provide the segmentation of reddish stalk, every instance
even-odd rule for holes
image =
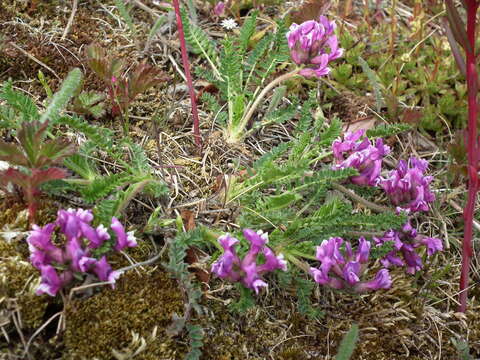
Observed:
[[[472,254],[473,221],[476,197],[478,189],[478,153],[479,149],[477,135],[477,125],[478,107],[477,98],[478,88],[476,80],[478,76],[476,66],[475,40],[476,36],[476,16],[479,4],[476,0],[467,0],[467,37],[470,45],[470,49],[466,49],[466,63],[468,98],[468,122],[467,129],[468,133],[467,146],[468,168],[468,194],[467,203],[464,212],[464,236],[462,246],[462,262],[460,282],[459,309],[460,312],[465,312],[467,307],[470,262]]]
[[[179,4],[179,0],[173,0],[176,17],[177,26],[181,49],[182,60],[185,74],[187,81],[187,85],[189,89],[189,94],[191,102],[192,113],[193,121],[193,127],[195,143],[201,150],[201,138],[199,124],[199,119],[195,93],[192,81],[190,70],[190,65],[188,57],[187,52],[184,33],[183,29],[183,25],[181,17]]]

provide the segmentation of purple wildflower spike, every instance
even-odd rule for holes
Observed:
[[[355,184],[365,186],[376,186],[380,180],[380,175],[383,157],[390,152],[390,148],[383,144],[383,139],[377,139],[374,146],[367,137],[360,141],[360,138],[365,134],[365,130],[361,129],[353,133],[346,133],[343,141],[339,139],[333,141],[332,148],[336,164],[332,167],[336,170],[338,169],[353,168],[359,171],[359,175],[350,177],[350,181]]]
[[[393,250],[388,253],[380,260],[383,266],[387,268],[394,266],[402,267],[406,265],[407,269],[406,270],[410,275],[415,273],[423,268],[421,257],[417,254],[416,249],[422,246],[427,247],[427,256],[430,257],[435,253],[443,250],[443,246],[441,240],[437,238],[430,238],[422,235],[418,235],[416,229],[414,229],[409,221],[399,231],[391,229],[385,232],[383,236],[379,238],[375,237],[373,239],[378,247],[387,242],[393,242]]]
[[[421,244],[425,246],[427,249],[427,254],[428,256],[432,256],[434,254],[439,251],[443,251],[443,244],[441,240],[437,238],[434,238],[426,237],[421,240],[420,239]]]
[[[269,248],[268,247],[264,247],[262,251],[263,254],[266,260],[264,264],[258,266],[258,272],[263,273],[273,271],[277,269],[282,269],[280,270],[286,271],[287,269],[287,263],[284,259],[283,253],[277,256],[276,256],[274,252]]]
[[[224,279],[228,279],[231,281],[239,281],[240,276],[237,272],[233,271],[234,264],[235,265],[239,266],[240,261],[235,251],[234,247],[239,241],[228,234],[219,237],[218,241],[224,249],[224,254],[214,263],[212,265],[211,271],[219,277]]]
[[[37,290],[37,294],[48,294],[52,296],[56,295],[60,289],[67,285],[76,277],[82,274],[96,275],[100,280],[110,282],[112,286],[121,273],[112,270],[104,254],[99,261],[93,255],[91,250],[100,247],[110,236],[104,226],[100,224],[95,230],[90,224],[94,218],[90,210],[76,209],[58,210],[57,220],[43,227],[34,226],[27,240],[29,246],[31,264],[41,271],[41,283]],[[112,218],[112,229],[117,235],[117,244],[120,248],[136,246],[136,241],[131,233],[125,233],[123,226],[117,219]],[[55,231],[67,238],[64,247],[59,247],[53,244],[52,237]]]
[[[219,277],[234,282],[240,281],[244,286],[253,290],[258,294],[261,287],[267,287],[268,285],[262,278],[263,274],[279,269],[286,271],[287,265],[282,254],[277,255],[269,248],[265,246],[268,241],[268,234],[261,231],[256,232],[250,229],[245,229],[243,233],[250,244],[250,248],[242,260],[237,255],[235,249],[239,241],[228,234],[220,237],[218,240],[224,251],[223,255],[215,262],[212,264],[211,271]],[[264,264],[257,264],[258,256],[261,252],[265,259]]]
[[[116,280],[122,274],[117,271],[113,271],[105,256],[103,256],[100,260],[96,262],[93,270],[99,279],[99,280],[104,281],[111,283],[112,287],[113,288],[114,288],[114,284]]]
[[[328,20],[325,16],[321,16],[318,22],[313,20],[307,21],[301,24],[292,24],[286,36],[291,53],[292,60],[298,65],[306,65],[307,67],[301,70],[299,74],[306,77],[320,77],[329,74],[330,70],[328,63],[342,56],[344,50],[338,47],[338,39],[333,33],[336,27],[334,22]]]
[[[344,266],[343,271],[343,277],[347,283],[351,286],[354,285],[360,281],[359,274],[360,276],[360,263],[351,261]]]
[[[359,244],[357,249],[354,253],[350,242],[344,242],[342,238],[331,238],[328,240],[324,240],[321,245],[317,247],[316,257],[321,263],[320,268],[310,267],[310,273],[317,283],[328,286],[335,289],[343,289],[348,288],[356,292],[362,292],[376,290],[385,286],[390,286],[391,282],[386,281],[385,276],[388,272],[382,272],[382,278],[377,274],[378,279],[367,282],[361,280],[362,276],[366,271],[370,253],[371,244],[363,238],[359,238]],[[344,254],[341,254],[340,246],[345,243]]]
[[[51,264],[54,261],[58,263],[64,262],[62,250],[53,244],[50,237],[55,229],[55,224],[48,224],[42,228],[36,225],[33,225],[33,229],[28,238],[26,239],[29,246],[30,256],[30,261],[34,267],[40,270],[43,265]]]
[[[429,204],[435,200],[435,195],[429,190],[429,184],[434,178],[423,174],[428,168],[428,161],[411,157],[408,162],[400,159],[397,169],[391,171],[388,177],[381,179],[380,184],[390,199],[393,204],[399,206],[412,212],[425,211],[429,211]]]
[[[356,261],[357,261],[362,264],[367,263],[369,258],[370,253],[371,243],[364,238],[362,236],[359,240],[358,252]]]

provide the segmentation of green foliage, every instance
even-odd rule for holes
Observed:
[[[188,336],[190,340],[190,352],[186,355],[185,360],[199,360],[202,354],[201,349],[203,347],[203,343],[204,333],[201,327],[197,325],[187,324],[186,327],[188,331]]]
[[[191,22],[186,12],[182,9],[181,13],[184,29],[185,39],[188,44],[191,48],[191,51],[197,54],[201,54],[208,62],[215,74],[215,77],[220,78],[220,75],[218,69],[218,51],[215,42],[199,27]]]
[[[384,105],[384,103],[382,95],[382,90],[381,85],[377,78],[375,73],[372,70],[368,64],[362,57],[358,57],[358,61],[366,75],[373,89],[375,97],[376,107],[377,112],[380,113],[382,108]]]
[[[39,81],[42,85],[46,93],[48,98],[50,99],[53,97],[53,93],[45,77],[45,76],[41,70],[40,71],[39,69],[37,78],[38,76]]]
[[[252,294],[252,291],[249,289],[240,284],[237,284],[237,288],[239,291],[240,295],[239,299],[235,302],[232,302],[229,306],[230,310],[236,312],[240,313],[244,313],[255,305],[255,300]]]
[[[306,114],[301,124],[304,131],[296,132],[297,138],[276,147],[255,162],[250,177],[242,182],[233,181],[227,193],[227,202],[238,201],[243,210],[238,221],[239,225],[243,228],[261,229],[270,232],[271,244],[280,246],[287,252],[303,256],[313,256],[308,249],[320,244],[323,240],[334,236],[349,237],[352,232],[377,232],[400,228],[406,222],[406,215],[398,216],[394,211],[377,214],[366,212],[354,212],[352,204],[344,199],[337,193],[332,184],[341,182],[358,173],[355,169],[331,170],[330,165],[311,167],[320,160],[330,155],[331,142],[339,136],[341,126],[337,120],[332,121],[329,126],[314,120],[310,113],[310,120]],[[379,128],[378,134],[393,133],[404,126]],[[377,249],[378,255],[390,248],[386,245]],[[375,189],[367,196],[375,196]]]
[[[467,341],[461,340],[457,340],[453,338],[451,340],[458,352],[459,358],[461,360],[474,360],[473,356],[470,353],[470,349]]]
[[[133,19],[130,14],[123,0],[115,0],[115,5],[117,8],[122,18],[128,26],[131,33],[133,34],[137,33],[135,28]]]
[[[339,43],[346,49],[344,57],[345,63],[337,66],[332,71],[332,78],[338,84],[338,88],[345,88],[361,96],[367,91],[373,92],[376,111],[387,109],[389,119],[394,122],[404,120],[430,132],[442,131],[447,123],[451,129],[463,128],[466,121],[466,86],[458,81],[461,74],[449,49],[445,47],[444,38],[437,36],[423,38],[422,31],[416,27],[397,25],[395,29],[395,47],[386,51],[384,38],[390,38],[393,27],[389,24],[379,23],[372,28],[359,27],[356,32],[345,30],[339,34]],[[408,120],[408,111],[414,111],[416,115],[413,120]],[[328,97],[338,96],[335,92],[327,90]]]
[[[346,360],[350,359],[355,349],[358,338],[359,329],[357,324],[353,324],[351,328],[348,333],[344,336],[340,345],[336,357],[335,355],[335,360]]]
[[[74,100],[73,107],[74,105],[74,111],[80,114],[89,115],[97,119],[105,115],[105,104],[103,100],[106,98],[104,94],[92,91],[88,92],[84,91],[77,96]]]
[[[112,149],[113,143],[113,134],[110,129],[92,125],[90,124],[80,117],[76,116],[66,116],[58,119],[57,122],[58,125],[66,125],[72,129],[81,133],[82,133],[99,148],[103,149],[108,150]]]
[[[201,355],[201,351],[203,335],[203,330],[197,325],[189,324],[188,321],[191,316],[191,312],[194,311],[200,315],[204,312],[199,302],[202,293],[199,287],[193,280],[193,276],[188,270],[188,266],[185,261],[186,253],[188,248],[196,243],[202,242],[203,234],[201,229],[198,228],[194,230],[186,233],[179,233],[169,244],[169,260],[168,264],[164,264],[165,267],[178,282],[186,300],[184,315],[180,317],[174,313],[173,323],[166,332],[172,335],[179,334],[186,326],[190,340],[190,352],[185,359],[199,359]]]
[[[72,171],[82,178],[66,180],[69,190],[78,192],[85,202],[96,206],[94,210],[100,223],[108,223],[112,216],[119,217],[130,201],[141,192],[146,193],[154,197],[160,197],[168,194],[169,188],[152,173],[152,169],[149,165],[144,151],[140,146],[127,142],[123,144],[130,150],[131,159],[129,163],[123,159],[123,146],[110,146],[104,148],[110,157],[114,159],[122,165],[123,170],[112,174],[102,174],[91,157],[98,147],[94,141],[90,141],[80,148],[79,153],[65,159],[64,164]]]
[[[411,126],[407,124],[397,123],[395,124],[383,124],[376,127],[372,129],[367,130],[366,134],[369,138],[373,138],[378,137],[386,138],[411,129]]]
[[[224,135],[228,142],[236,143],[260,127],[274,122],[278,123],[287,121],[297,114],[295,105],[282,109],[278,106],[285,93],[285,87],[281,87],[276,91],[263,120],[248,130],[246,129],[257,106],[255,102],[266,82],[277,69],[280,64],[288,59],[288,48],[285,36],[288,29],[282,20],[278,22],[276,32],[265,34],[250,52],[248,49],[255,31],[258,12],[254,11],[246,19],[237,36],[227,36],[219,45],[209,38],[205,32],[191,22],[185,12],[182,13],[186,40],[193,52],[202,56],[207,62],[211,70],[197,69],[196,74],[214,84],[219,90],[219,104],[211,95],[204,98],[208,110],[220,114],[220,120],[227,118]],[[222,103],[226,103],[227,115],[219,112]]]
[[[297,305],[298,309],[301,314],[306,316],[311,319],[317,319],[325,315],[318,309],[313,308],[311,301],[311,297],[315,284],[314,282],[296,276],[295,281],[296,289],[296,293],[298,301]]]
[[[2,114],[0,118],[2,121],[2,128],[16,127],[20,125],[20,122],[38,120],[40,116],[38,109],[33,100],[28,96],[22,94],[21,92],[13,90],[13,86],[11,82],[5,82],[0,93],[0,99],[5,101],[8,106],[2,107]],[[16,121],[16,116],[21,116],[21,121],[20,121]]]
[[[81,82],[82,78],[82,73],[80,69],[76,68],[69,72],[66,79],[64,80],[60,89],[57,93],[55,93],[50,103],[40,118],[40,122],[44,123],[48,120],[54,125],[59,116],[60,111],[64,109],[69,101],[74,95]]]

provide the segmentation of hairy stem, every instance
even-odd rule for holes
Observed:
[[[202,145],[201,140],[199,120],[198,110],[196,101],[196,97],[193,85],[192,80],[190,69],[190,65],[187,53],[184,31],[183,30],[183,25],[181,17],[179,4],[179,0],[173,0],[174,10],[175,8],[176,19],[178,32],[181,48],[181,52],[183,65],[189,91],[190,98],[191,102],[193,122],[193,126],[195,143],[200,150]]]
[[[469,0],[467,3],[467,35],[470,48],[466,48],[466,64],[467,78],[468,100],[468,122],[467,129],[468,133],[467,146],[468,170],[469,179],[468,182],[468,196],[466,206],[464,210],[464,236],[462,246],[462,261],[460,283],[459,307],[458,312],[465,312],[467,307],[470,260],[472,256],[473,219],[474,213],[476,196],[478,189],[478,158],[477,119],[478,113],[477,94],[478,90],[477,83],[478,76],[476,66],[475,41],[476,43],[476,15],[479,4],[476,0]]]
[[[252,105],[250,106],[241,120],[239,129],[230,129],[229,133],[229,137],[233,137],[233,143],[238,134],[236,133],[242,132],[244,127],[248,124],[251,118],[259,105],[263,99],[274,87],[296,75],[297,75],[300,69],[296,69],[288,73],[280,76],[275,79],[266,86],[260,93],[256,98]]]
[[[378,205],[365,199],[362,197],[356,194],[352,191],[340,184],[334,183],[332,183],[332,187],[337,190],[341,192],[357,202],[374,211],[379,213],[392,212],[392,209],[389,208],[384,206]]]

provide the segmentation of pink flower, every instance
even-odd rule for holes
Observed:
[[[267,283],[261,277],[267,273],[279,269],[287,271],[287,264],[282,254],[277,255],[269,248],[265,245],[268,241],[268,234],[264,233],[260,231],[256,232],[250,229],[244,229],[244,236],[250,244],[249,250],[242,260],[237,254],[235,248],[238,245],[239,241],[228,234],[220,237],[218,240],[224,251],[223,255],[215,262],[212,264],[211,271],[221,278],[234,282],[240,281],[244,286],[255,291],[258,295],[261,287],[268,287]],[[265,259],[264,263],[258,265],[258,255],[261,253]]]
[[[350,181],[355,184],[365,186],[376,186],[380,180],[380,176],[383,157],[390,152],[390,148],[383,144],[383,139],[377,139],[374,146],[368,138],[360,139],[365,134],[365,130],[361,129],[353,133],[346,133],[343,140],[338,139],[333,142],[332,148],[336,164],[332,168],[337,169],[353,168],[359,171],[359,175],[350,177]]]
[[[441,240],[437,238],[430,238],[422,235],[418,235],[416,230],[411,225],[409,221],[399,231],[391,229],[384,233],[383,237],[374,237],[373,239],[378,247],[387,242],[393,242],[393,250],[388,253],[380,260],[383,266],[387,268],[394,266],[400,267],[405,266],[407,267],[406,272],[412,275],[423,268],[422,260],[416,249],[422,246],[427,247],[427,256],[430,257],[435,253],[443,250],[443,246]]]
[[[107,261],[105,254],[101,254],[100,261],[96,258],[99,254],[94,254],[92,250],[100,247],[106,241],[111,238],[105,226],[99,225],[95,230],[90,224],[94,218],[90,210],[76,209],[58,210],[57,220],[43,227],[34,226],[27,240],[29,246],[31,264],[41,271],[41,283],[37,290],[37,294],[48,294],[52,296],[56,295],[58,291],[83,274],[94,274],[102,281],[108,281],[113,285],[115,281],[120,275],[118,271],[113,271]],[[116,218],[112,218],[112,229],[117,235],[115,248],[120,250],[126,247],[136,246],[136,242],[132,232],[125,233],[123,226]],[[66,238],[66,243],[61,247],[54,245],[51,238],[56,231]]]
[[[328,63],[342,56],[344,50],[338,47],[338,39],[333,33],[335,29],[335,23],[328,20],[325,16],[321,16],[318,22],[313,20],[307,21],[301,24],[292,24],[287,35],[288,45],[290,49],[292,58],[295,63],[299,65],[306,65],[307,67],[301,70],[299,74],[306,77],[319,77],[327,75],[331,69],[327,67]]]
[[[366,270],[369,259],[371,244],[365,238],[360,238],[357,250],[353,251],[351,243],[337,237],[324,240],[321,245],[317,247],[316,257],[321,263],[319,268],[311,267],[310,272],[316,282],[322,285],[325,285],[335,289],[350,289],[356,292],[362,292],[380,289],[387,284],[392,285],[385,280],[385,275],[388,275],[388,271],[382,273],[383,282],[380,282],[380,278],[372,281],[362,281],[361,279]],[[344,254],[342,254],[340,248],[344,244]]]
[[[220,16],[224,15],[225,9],[225,3],[220,1],[220,2],[217,3],[214,8],[214,13],[215,15],[220,17]]]
[[[120,251],[127,247],[136,247],[137,243],[135,238],[133,232],[126,233],[123,226],[116,217],[112,218],[111,228],[116,235],[116,242],[114,248],[116,251]]]
[[[428,167],[428,161],[411,157],[408,162],[400,160],[397,169],[391,171],[388,177],[381,179],[380,185],[385,191],[392,203],[412,212],[425,211],[429,211],[429,204],[435,200],[435,195],[429,190],[429,185],[433,177],[423,175]]]

